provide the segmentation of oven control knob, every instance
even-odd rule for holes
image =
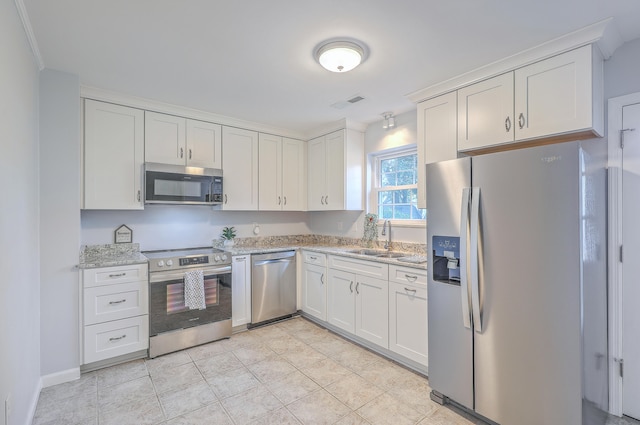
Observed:
[[[167,260],[166,263],[166,265],[170,267],[171,266],[173,265],[173,261],[171,260]]]
[[[222,258],[222,261],[227,261],[228,258],[226,254],[223,254],[221,258]]]
[[[164,266],[164,262],[165,261],[161,260],[159,261],[158,261],[157,265],[159,266],[157,267],[162,267]]]
[[[215,255],[214,260],[214,261],[218,262],[220,261],[220,257],[219,255]]]

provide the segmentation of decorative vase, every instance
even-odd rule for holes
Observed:
[[[234,240],[232,239],[225,239],[223,243],[224,246],[226,247],[230,247],[234,246]]]

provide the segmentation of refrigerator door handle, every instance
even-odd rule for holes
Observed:
[[[464,327],[469,329],[471,328],[469,290],[468,281],[468,259],[467,252],[469,232],[469,205],[471,198],[471,188],[464,188],[462,192],[460,229],[460,275],[461,297],[463,323]]]
[[[480,304],[479,281],[479,214],[480,192],[480,188],[476,187],[471,190],[470,238],[469,258],[469,262],[471,286],[471,294],[472,312],[475,332],[482,333],[482,322]]]

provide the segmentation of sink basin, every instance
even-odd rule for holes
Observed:
[[[346,252],[362,255],[374,256],[378,256],[387,253],[384,251],[368,249],[352,249],[354,250],[349,250]]]
[[[406,257],[406,254],[402,253],[392,252],[386,252],[384,253],[375,255],[376,257],[385,258],[395,258]]]
[[[416,256],[406,256],[398,258],[397,259],[398,261],[403,262],[417,264],[422,264],[427,262],[428,261],[426,257]]]

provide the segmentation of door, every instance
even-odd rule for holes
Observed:
[[[345,145],[346,141],[345,130],[340,130],[326,136],[326,158],[325,156],[327,170],[326,175],[327,186],[324,203],[327,210],[343,210],[345,206]]]
[[[185,151],[186,141],[186,118],[146,111],[145,112],[145,162],[150,162],[179,165],[185,165],[187,152]]]
[[[472,159],[472,186],[479,189],[472,203],[472,213],[477,201],[479,215],[471,217],[471,234],[476,224],[479,231],[479,309],[474,316],[475,411],[497,423],[526,425],[581,424],[582,397],[581,338],[581,241],[579,144],[566,143],[478,156]]]
[[[458,126],[457,145],[459,151],[473,150],[514,141],[513,94],[513,73],[509,72],[458,90]]]
[[[292,211],[304,211],[306,202],[306,189],[307,185],[305,148],[306,143],[299,140],[283,138],[282,143],[282,192],[283,202],[282,209]]]
[[[327,321],[333,325],[351,333],[355,333],[355,292],[356,278],[355,274],[337,270],[329,269],[328,273],[327,288]]]
[[[325,267],[311,264],[305,264],[303,268],[303,273],[302,280],[303,284],[302,293],[302,310],[307,313],[321,320],[326,321],[326,302],[327,298],[326,289],[326,271]]]
[[[388,281],[380,279],[358,275],[356,281],[355,290],[356,294],[355,299],[356,303],[355,307],[356,317],[355,322],[356,328],[355,333],[358,336],[385,348],[388,348]]]
[[[144,155],[144,114],[142,110],[85,99],[84,132],[84,209],[119,209],[123,210],[144,209],[142,188]]]
[[[515,70],[515,140],[523,140],[584,129],[593,127],[592,112],[592,46],[588,45],[581,48]]]
[[[207,168],[222,169],[222,157],[221,126],[217,124],[193,120],[186,120],[186,164],[189,166]]]
[[[463,295],[460,283],[453,281],[442,282],[434,279],[434,263],[433,236],[460,237],[460,223],[463,188],[471,187],[471,158],[461,158],[427,165],[426,191],[429,221],[427,228],[428,264],[427,270],[428,276],[427,305],[429,342],[428,347],[429,371],[429,385],[436,391],[456,401],[469,409],[473,409],[473,369],[472,332],[469,324],[465,325],[463,310],[463,302],[468,306],[468,294]],[[466,314],[467,322],[470,322],[469,314]]]
[[[389,282],[389,349],[426,366],[428,365],[427,351],[428,345],[427,316],[427,289],[422,285],[412,285]]]
[[[281,210],[283,206],[283,201],[281,188],[282,186],[282,137],[265,134],[260,133],[259,138],[259,200],[258,202],[260,210]]]
[[[326,150],[325,137],[319,137],[308,142],[308,157],[307,161],[308,179],[308,210],[312,211],[316,211],[325,209],[324,198],[326,194],[327,177],[326,176]]]
[[[224,183],[223,210],[258,210],[258,132],[228,127],[223,127],[223,165]]]
[[[622,312],[623,321],[622,354],[624,361],[623,390],[623,414],[640,419],[640,357],[640,340],[637,333],[640,328],[640,312],[637,307],[640,299],[640,263],[636,260],[640,255],[640,196],[640,103],[623,107],[623,129],[635,129],[624,133],[623,162],[623,210],[622,217],[624,256],[622,276],[623,283]]]

